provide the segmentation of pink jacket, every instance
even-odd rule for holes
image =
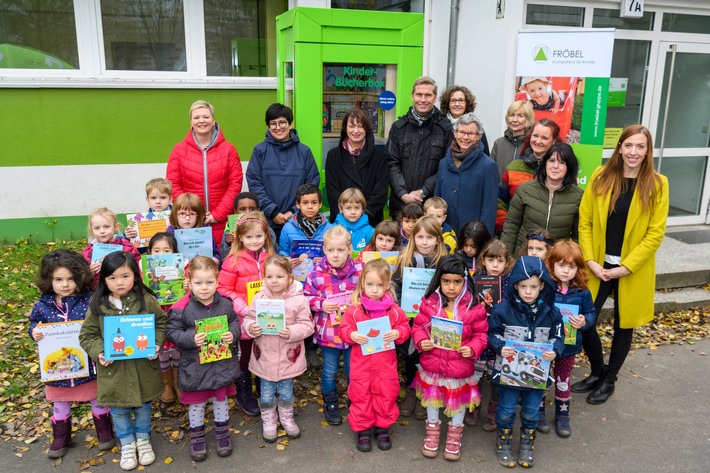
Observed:
[[[448,318],[442,306],[442,297],[438,291],[423,299],[420,312],[415,319],[412,331],[412,339],[414,344],[421,353],[420,358],[420,363],[423,369],[427,371],[437,373],[445,377],[459,379],[471,376],[474,372],[474,362],[481,354],[487,345],[488,335],[488,328],[487,315],[484,306],[476,301],[472,293],[464,286],[462,293],[457,297],[454,318],[463,322],[462,345],[470,346],[473,352],[473,356],[469,358],[464,358],[456,351],[434,348],[429,351],[421,351],[420,342],[431,339],[431,321],[433,316]]]
[[[248,282],[263,280],[264,270],[264,264],[269,255],[266,251],[262,251],[259,255],[259,261],[255,260],[248,250],[241,250],[238,254],[229,256],[224,261],[218,277],[218,289],[221,294],[227,296],[233,300],[235,312],[239,315],[240,323],[243,323],[244,311],[247,301],[247,291],[246,286]]]
[[[110,244],[121,245],[123,251],[131,254],[136,261],[140,269],[141,267],[141,256],[139,252],[130,241],[123,237],[118,237],[107,243]],[[90,264],[92,259],[93,247],[92,243],[87,244],[82,253],[83,258]],[[94,281],[92,286],[93,290],[97,287],[99,279],[99,272],[94,276]]]
[[[303,340],[313,334],[314,329],[308,301],[303,294],[301,282],[294,281],[283,296],[285,303],[285,324],[290,332],[288,341],[277,335],[262,335],[254,339],[249,366],[250,371],[259,377],[274,382],[295,377],[306,371],[305,349]],[[268,288],[264,286],[261,292],[255,295],[252,303],[247,310],[242,333],[253,339],[250,331],[252,325],[256,324],[255,301],[261,299],[274,299]]]

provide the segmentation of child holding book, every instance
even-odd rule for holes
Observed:
[[[489,320],[489,344],[497,354],[494,368],[492,381],[498,384],[498,388],[500,400],[496,415],[496,421],[498,428],[496,451],[499,463],[507,467],[515,466],[515,457],[512,452],[512,430],[519,401],[521,405],[521,419],[520,448],[517,461],[521,466],[528,468],[534,466],[534,448],[539,407],[545,389],[537,389],[525,386],[514,386],[501,381],[501,369],[504,358],[513,360],[517,352],[513,347],[505,345],[507,340],[552,344],[552,349],[544,352],[541,356],[549,362],[560,356],[564,348],[562,318],[559,310],[554,306],[556,285],[540,258],[532,256],[522,256],[515,264],[511,272],[510,287],[507,298],[494,307]],[[546,383],[550,385],[549,375]]]
[[[173,304],[165,336],[182,351],[179,380],[181,391],[180,402],[187,405],[190,428],[190,456],[193,461],[203,461],[207,455],[204,420],[206,404],[211,400],[214,414],[214,428],[218,456],[225,457],[233,453],[229,427],[229,408],[227,396],[235,395],[234,382],[239,373],[239,364],[234,355],[214,361],[206,361],[203,354],[210,349],[220,350],[240,339],[240,325],[230,299],[217,292],[217,281],[219,270],[212,258],[199,256],[190,261],[189,270],[190,295]],[[198,324],[208,324],[222,331],[218,342],[209,341],[207,331],[197,329]],[[224,315],[224,321],[215,319]]]
[[[398,217],[398,221],[400,228],[401,244],[402,248],[406,247],[411,236],[414,226],[419,219],[425,215],[421,205],[415,202],[412,202],[405,205],[400,212]]]
[[[189,193],[183,193],[174,200],[170,215],[170,225],[166,231],[174,233],[176,229],[207,228],[208,226],[204,224],[206,215],[205,209],[199,196]],[[212,238],[212,258],[219,267],[222,261],[217,244]]]
[[[292,258],[292,242],[296,240],[323,240],[325,232],[332,226],[320,212],[320,208],[322,204],[322,195],[320,190],[315,184],[303,184],[298,189],[296,195],[296,206],[298,210],[294,216],[285,223],[281,232],[279,246],[279,253],[291,259],[293,268],[302,262],[299,258]]]
[[[447,432],[444,454],[445,459],[455,461],[460,459],[464,414],[480,404],[481,399],[474,373],[474,362],[486,348],[488,324],[485,310],[475,297],[473,281],[463,260],[455,255],[442,258],[423,298],[419,315],[415,318],[412,333],[412,340],[420,355],[420,368],[417,372],[413,385],[419,398],[427,410],[426,434],[422,450],[423,456],[433,458],[438,455],[441,424],[439,418],[439,409],[443,407],[445,415],[451,418]],[[456,349],[445,348],[435,342],[433,328],[439,319],[460,322]]]
[[[423,208],[425,215],[435,217],[439,222],[442,228],[442,237],[448,253],[453,254],[457,246],[457,238],[454,229],[446,222],[448,206],[447,202],[442,197],[430,197],[424,204]]]
[[[336,216],[335,223],[344,227],[350,232],[353,249],[356,253],[363,251],[372,237],[374,230],[372,226],[370,226],[368,217],[365,213],[366,207],[366,200],[361,190],[357,188],[348,188],[343,191],[338,200],[339,214]]]
[[[375,228],[372,236],[368,244],[360,253],[356,258],[356,262],[362,263],[363,259],[363,253],[367,251],[380,252],[399,252],[401,245],[401,241],[400,228],[397,222],[390,220],[386,220],[379,223]]]
[[[146,201],[149,208],[146,214],[151,219],[155,213],[170,210],[172,203],[172,183],[164,178],[155,178],[148,181],[145,188],[146,192]],[[125,230],[125,234],[128,239],[135,239],[138,235],[137,228],[127,227]],[[140,253],[145,253],[149,251],[145,248],[139,248]]]
[[[267,258],[274,254],[274,250],[267,221],[261,212],[252,212],[244,215],[237,221],[236,237],[231,250],[223,265],[219,275],[218,289],[222,294],[231,298],[233,302],[235,311],[239,314],[242,325],[247,306],[251,302],[249,294],[255,294],[258,290],[255,285],[260,283],[264,277],[264,269]],[[239,342],[240,351],[239,360],[240,375],[237,381],[237,393],[236,402],[247,415],[254,416],[259,414],[259,406],[252,394],[252,378],[249,366],[253,340],[249,339],[244,339]]]
[[[289,438],[296,438],[300,436],[300,429],[294,419],[294,379],[306,371],[304,339],[312,335],[314,331],[309,302],[303,293],[302,285],[294,280],[291,270],[290,260],[281,255],[273,255],[267,259],[264,265],[264,284],[261,291],[255,295],[244,320],[244,332],[249,336],[254,338],[253,355],[249,362],[249,369],[261,379],[261,387],[259,403],[263,426],[262,438],[268,442],[274,442],[277,437],[277,419]],[[274,335],[266,335],[256,308],[259,300],[284,300],[283,327]]]
[[[388,450],[392,446],[388,430],[397,420],[399,413],[396,402],[400,389],[397,368],[397,355],[394,349],[364,355],[362,350],[357,347],[351,352],[351,373],[348,389],[348,397],[351,403],[348,416],[348,422],[351,428],[356,434],[356,448],[363,452],[371,451],[371,438],[373,427],[377,447],[382,450]],[[394,344],[402,344],[409,339],[410,328],[407,316],[395,301],[390,280],[391,276],[389,264],[385,260],[377,259],[367,263],[363,269],[357,286],[352,297],[352,304],[343,315],[340,333],[344,341],[351,345],[363,345],[369,342],[368,332],[360,333],[357,323],[387,317],[390,330],[383,335],[384,341]]]
[[[235,197],[234,202],[233,214],[243,215],[247,213],[261,211],[258,196],[251,192],[242,192]],[[235,238],[236,229],[231,229],[232,231],[225,231],[220,246],[220,254],[223,260],[228,256]],[[271,236],[272,242],[276,243],[276,238],[273,229],[269,228],[269,233]]]
[[[30,315],[29,334],[36,343],[45,337],[43,324],[84,320],[92,293],[91,288],[93,279],[87,262],[77,253],[65,250],[56,250],[45,255],[41,261],[37,285],[42,294],[39,300],[34,306]],[[90,402],[92,414],[99,444],[99,449],[104,452],[116,445],[109,408],[100,406],[96,400],[97,390],[96,374],[94,364],[89,362],[87,377],[48,382],[45,383],[45,395],[48,401],[53,401],[53,414],[51,418],[52,434],[52,442],[46,454],[51,459],[60,458],[65,455],[70,442],[72,425],[71,402]]]
[[[580,246],[575,242],[564,240],[556,243],[548,255],[546,264],[552,278],[557,284],[557,290],[555,294],[556,303],[568,306],[573,311],[564,322],[565,341],[563,354],[554,362],[555,390],[555,422],[557,435],[564,438],[571,436],[570,415],[571,388],[570,384],[571,374],[575,360],[575,355],[582,351],[582,332],[592,328],[596,319],[596,313],[591,293],[587,287],[588,276],[585,261]],[[541,417],[545,416],[544,400],[539,413]],[[564,318],[566,311],[561,309]]]
[[[79,337],[81,346],[96,363],[98,405],[109,407],[121,448],[120,467],[125,470],[132,470],[140,464],[144,466],[153,463],[155,456],[150,441],[152,401],[159,398],[163,390],[157,357],[130,359],[115,361],[106,359],[104,355],[105,338],[104,319],[132,314],[154,314],[156,353],[165,340],[166,316],[149,288],[143,284],[138,264],[127,252],[115,252],[107,255],[101,266],[98,286],[92,297]]]
[[[477,257],[491,238],[490,233],[486,225],[479,221],[469,221],[463,225],[460,230],[456,248],[456,253],[460,255],[466,263],[470,273],[473,277],[476,271],[476,263]]]
[[[315,324],[314,342],[321,347],[323,362],[321,377],[325,420],[332,425],[339,425],[343,422],[339,411],[336,378],[339,367],[339,361],[342,354],[346,380],[349,380],[351,346],[345,342],[340,335],[341,319],[343,312],[350,302],[350,297],[357,285],[362,266],[354,262],[351,256],[352,248],[349,232],[339,224],[326,230],[324,237],[324,258],[316,264],[313,271],[307,276],[304,286],[304,294],[308,297]]]

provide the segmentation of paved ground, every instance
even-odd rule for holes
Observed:
[[[582,395],[574,395],[572,406],[572,436],[567,439],[558,438],[554,433],[538,436],[535,471],[556,472],[709,472],[707,451],[710,447],[710,375],[709,365],[710,339],[693,345],[679,345],[650,350],[640,350],[631,354],[619,378],[615,395],[605,405],[595,406],[587,404]],[[409,425],[394,425],[393,449],[387,452],[360,453],[354,447],[354,438],[346,423],[339,427],[321,426],[322,414],[312,405],[299,413],[297,419],[303,431],[302,438],[291,441],[283,452],[259,439],[260,426],[258,422],[236,427],[242,432],[252,430],[249,436],[235,435],[235,451],[231,457],[223,459],[216,456],[212,438],[208,444],[209,456],[206,461],[193,465],[189,458],[189,447],[185,441],[179,445],[172,444],[156,433],[153,441],[158,460],[144,470],[153,472],[226,471],[285,471],[289,473],[334,471],[377,472],[449,471],[454,472],[500,472],[506,470],[497,464],[494,451],[495,435],[477,427],[465,427],[461,462],[449,463],[440,457],[434,460],[423,458],[419,452],[423,435],[423,422],[408,419]],[[44,455],[49,441],[41,439],[30,445],[13,442],[0,442],[0,470],[20,472],[79,472],[81,460],[96,456],[96,449],[86,450],[83,445],[87,430],[77,434],[77,447],[72,448],[59,466],[54,467]],[[120,456],[112,453],[105,456],[107,464],[89,467],[88,472],[121,471],[118,463],[112,462]],[[30,447],[20,458],[15,455],[17,447]],[[580,379],[587,370],[577,369],[573,381]],[[232,419],[235,424],[246,418],[236,412]],[[167,456],[174,458],[170,466],[163,463]]]

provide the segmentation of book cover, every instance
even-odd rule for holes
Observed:
[[[44,338],[38,342],[39,358],[41,381],[46,382],[89,377],[89,358],[87,354],[81,347],[79,341],[79,334],[83,321],[79,320],[67,322],[44,324],[38,326],[44,334]]]
[[[173,304],[186,295],[187,291],[184,289],[185,273],[185,265],[186,261],[182,253],[174,253],[172,254],[157,254],[153,255],[145,254],[141,255],[141,268],[144,282],[149,288],[155,292],[156,298],[161,305],[166,305]]]
[[[232,358],[232,353],[228,345],[221,338],[222,334],[229,331],[228,323],[228,319],[226,315],[217,316],[200,319],[195,321],[196,329],[196,333],[207,333],[205,341],[199,348],[198,358],[200,364],[204,364],[222,360]]]
[[[548,343],[540,343],[512,340],[506,340],[505,346],[514,348],[516,352],[513,356],[507,357],[503,357],[500,372],[500,383],[507,385],[525,388],[542,389],[546,389],[550,366],[550,361],[545,360],[542,356],[544,352],[553,350],[553,345]]]
[[[255,310],[257,323],[262,329],[262,335],[278,335],[279,331],[285,328],[285,301],[276,299],[260,299],[255,301]]]
[[[231,214],[233,215],[228,215],[228,220],[225,228],[225,232],[232,233],[236,232],[237,224],[237,220],[244,214]]]
[[[122,251],[123,248],[122,245],[113,244],[93,243],[92,245],[93,249],[92,250],[91,263],[102,263],[105,257],[109,254],[115,252]]]
[[[402,284],[401,306],[409,318],[413,318],[418,315],[422,299],[431,280],[435,272],[435,269],[423,268],[404,267],[402,270],[403,275]]]
[[[156,212],[150,211],[142,213],[135,213],[126,215],[127,224],[126,228],[134,228],[137,232],[137,237],[130,239],[136,248],[148,247],[150,239],[157,233],[161,232],[165,232],[169,224],[170,210]]]
[[[555,303],[555,305],[561,312],[564,325],[564,336],[565,334],[564,343],[566,345],[576,345],[577,339],[577,329],[571,325],[569,317],[579,315],[579,305],[569,304]]]
[[[302,261],[293,268],[292,272],[295,279],[303,282],[313,269],[314,263],[313,258],[323,257],[323,242],[319,240],[293,240],[291,246],[291,258],[298,258]]]
[[[456,351],[460,348],[462,339],[463,322],[439,317],[432,317],[431,326],[431,340],[435,347],[443,349]]]
[[[119,360],[149,358],[156,356],[155,328],[155,314],[132,314],[130,315],[115,315],[103,317],[104,321],[104,359],[109,360]]]
[[[490,315],[493,307],[501,300],[501,280],[500,276],[491,276],[477,275],[474,280],[476,292],[479,299],[486,309],[488,315]]]
[[[183,253],[185,257],[188,261],[197,256],[202,256],[213,257],[213,239],[211,229],[207,227],[200,228],[180,229],[174,229],[174,234],[177,240],[179,252]]]
[[[394,349],[395,345],[394,341],[384,341],[384,334],[391,331],[391,327],[389,317],[385,316],[356,323],[357,332],[369,338],[366,344],[360,345],[362,352],[365,356]]]
[[[390,266],[390,271],[394,272],[399,252],[393,251],[386,252],[370,251],[363,251],[362,254],[363,265],[372,260],[379,259],[384,259]]]
[[[246,282],[247,298],[247,305],[251,305],[252,300],[257,293],[261,292],[263,281],[259,280],[257,281]]]
[[[339,307],[331,314],[329,316],[333,325],[338,325],[341,323],[344,312],[349,308],[353,291],[349,290],[336,294],[332,294],[327,297],[326,301],[336,304]]]

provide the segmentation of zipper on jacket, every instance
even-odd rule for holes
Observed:
[[[549,195],[548,204],[548,209],[546,221],[545,230],[547,231],[549,226],[549,222],[551,213],[551,209],[554,197],[554,191],[555,193],[554,189]]]
[[[208,170],[207,153],[209,146],[202,150],[203,160],[203,186],[204,190],[205,210],[208,214],[210,211],[209,197],[208,184]]]

